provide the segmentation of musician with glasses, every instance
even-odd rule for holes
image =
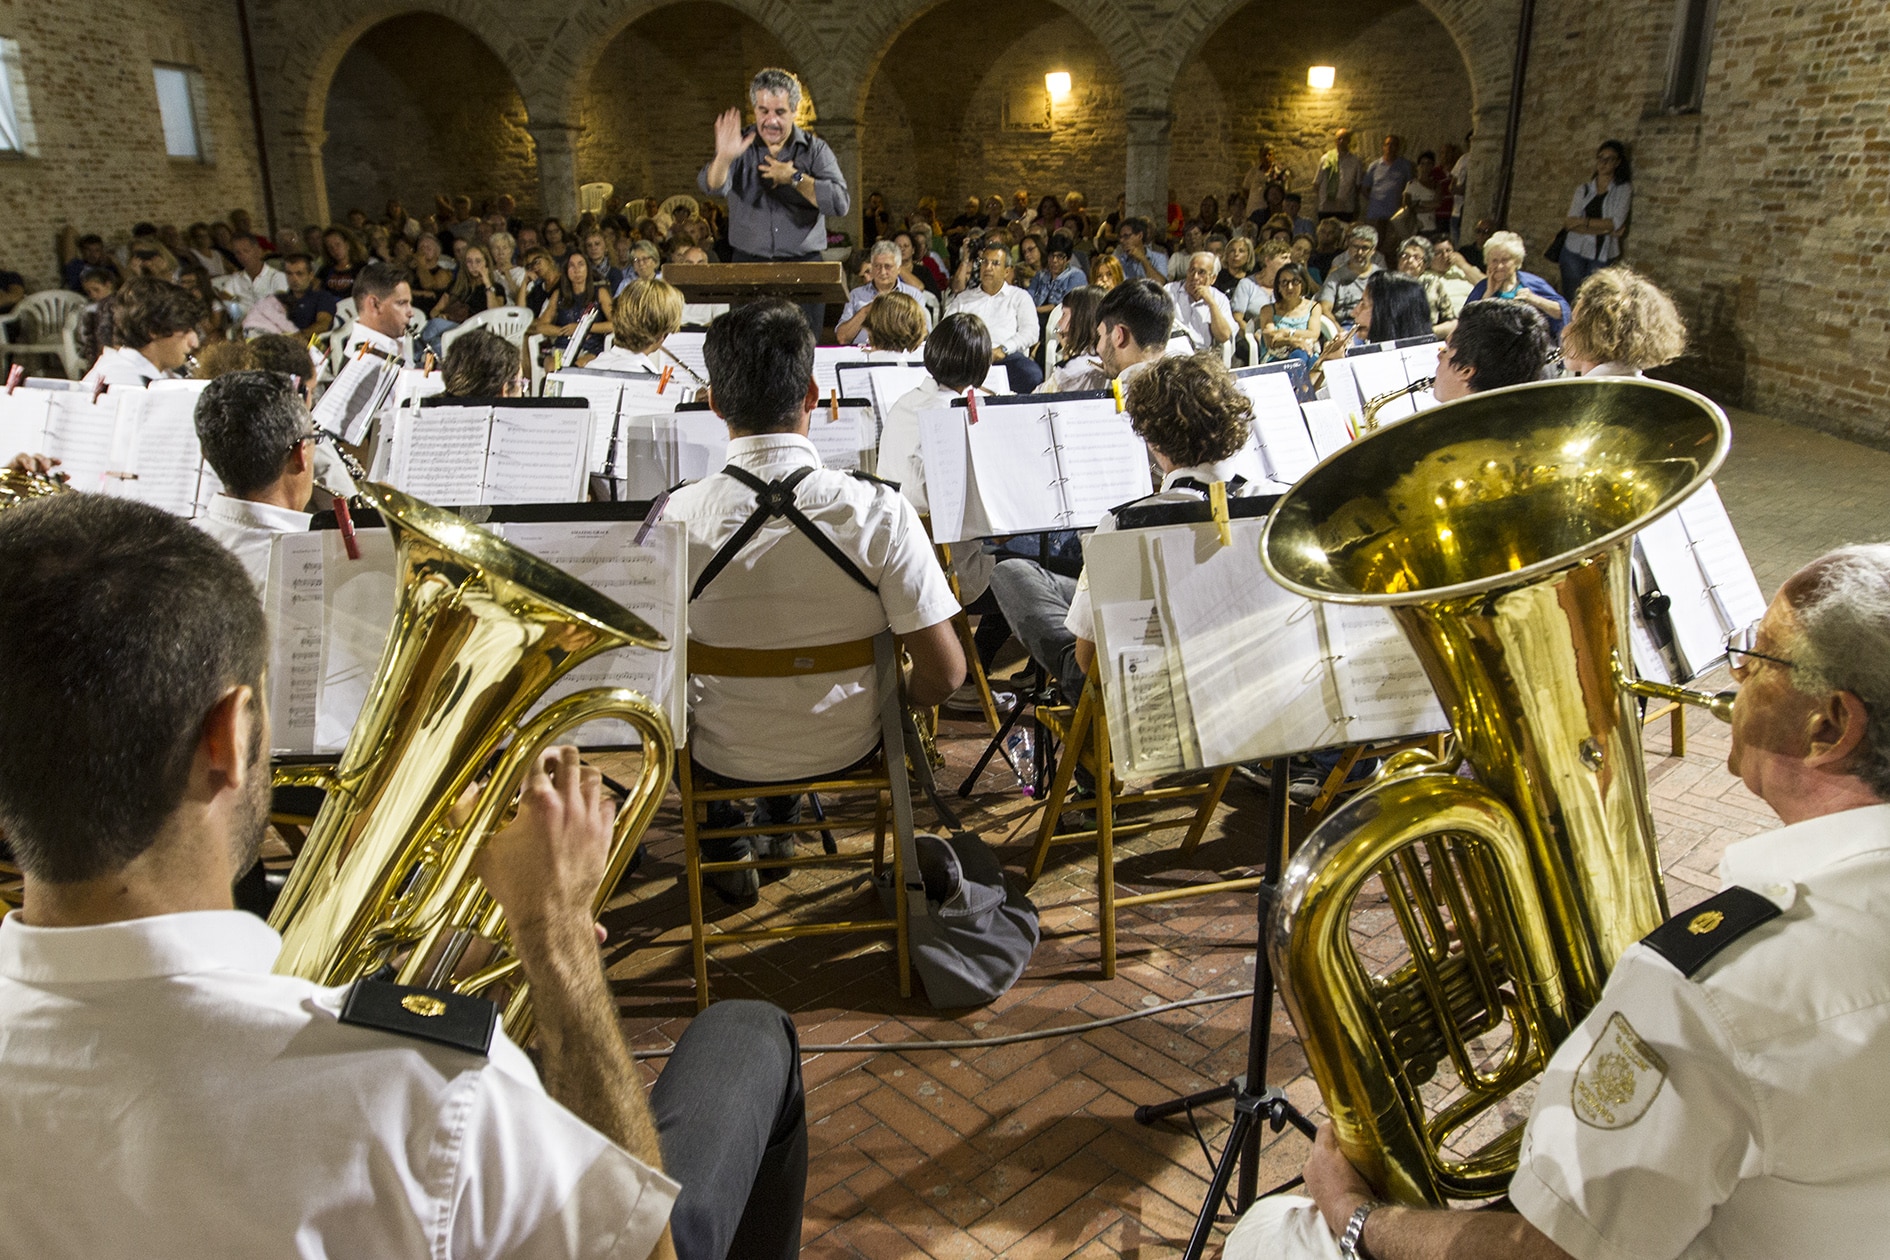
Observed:
[[[1622,955],[1596,1008],[1556,1051],[1540,1081],[1505,1211],[1448,1211],[1380,1205],[1324,1126],[1304,1171],[1309,1198],[1263,1198],[1232,1231],[1226,1258],[1372,1256],[1375,1260],[1719,1257],[1850,1256],[1881,1252],[1890,1185],[1890,811],[1890,542],[1831,551],[1788,579],[1758,624],[1728,642],[1738,692],[1728,766],[1786,825],[1728,846],[1720,865],[1723,892],[1679,914]]]
[[[25,877],[23,907],[0,921],[0,1195],[9,1253],[39,1256],[314,1255],[376,1257],[790,1257],[798,1253],[806,1166],[804,1111],[793,1022],[767,1004],[723,1001],[694,1019],[648,1095],[624,1039],[589,911],[609,854],[613,806],[573,748],[552,749],[527,775],[515,820],[486,843],[475,869],[501,907],[532,992],[543,1075],[502,1032],[485,1042],[476,998],[407,993],[373,980],[336,990],[270,972],[282,942],[260,919],[231,909],[231,878],[255,860],[269,809],[269,715],[261,697],[267,645],[264,615],[241,565],[199,529],[146,503],[65,493],[0,513],[0,825]]]
[[[273,371],[243,370],[212,379],[198,398],[193,418],[204,458],[223,486],[195,523],[238,558],[260,595],[266,585],[274,536],[307,531],[311,520],[308,508],[315,484],[315,425],[291,377]]]

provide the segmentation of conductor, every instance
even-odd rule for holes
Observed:
[[[730,109],[715,120],[715,154],[698,175],[699,188],[705,195],[726,198],[729,216],[729,238],[734,262],[818,262],[827,243],[826,218],[846,215],[850,202],[843,173],[829,145],[794,124],[803,95],[797,78],[781,68],[765,68],[755,75],[748,89],[756,126],[743,130],[740,110]],[[810,322],[818,329],[818,309]]]

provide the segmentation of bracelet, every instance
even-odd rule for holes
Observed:
[[[1365,1253],[1361,1253],[1360,1246],[1366,1221],[1371,1212],[1387,1204],[1376,1200],[1368,1200],[1354,1210],[1339,1241],[1339,1251],[1344,1260],[1359,1260]]]

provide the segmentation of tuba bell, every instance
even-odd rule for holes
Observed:
[[[321,786],[327,794],[269,920],[284,939],[276,970],[333,986],[391,967],[396,981],[496,997],[514,1038],[529,1031],[529,998],[507,940],[504,915],[471,871],[481,843],[501,822],[527,770],[557,737],[587,722],[611,718],[631,724],[643,740],[640,773],[616,817],[607,868],[595,902],[599,909],[616,886],[665,790],[674,747],[664,712],[629,688],[593,688],[563,697],[527,718],[546,692],[573,669],[604,651],[624,646],[668,649],[666,639],[643,620],[562,571],[444,510],[371,481],[360,481],[359,493],[392,530],[397,548],[397,601],[393,625],[368,697],[336,766],[278,768],[277,786]]]
[[[1282,879],[1267,942],[1281,995],[1299,1031],[1342,1149],[1383,1197],[1412,1205],[1501,1195],[1515,1169],[1526,1105],[1511,1097],[1534,1081],[1558,1044],[1596,1003],[1616,958],[1667,917],[1634,696],[1646,687],[1624,677],[1628,658],[1628,554],[1634,534],[1706,483],[1729,446],[1725,415],[1706,398],[1674,386],[1628,378],[1534,383],[1473,395],[1366,434],[1308,474],[1280,500],[1262,538],[1264,564],[1281,585],[1311,599],[1388,607],[1421,660],[1475,780],[1419,752],[1394,755],[1379,780],[1324,820],[1293,857]],[[1354,900],[1376,881],[1402,940],[1401,961],[1380,975],[1352,942]],[[1665,697],[1704,702],[1711,698],[1667,687]]]

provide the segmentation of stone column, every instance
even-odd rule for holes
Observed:
[[[1127,113],[1126,172],[1125,190],[1128,215],[1145,216],[1158,223],[1165,221],[1170,168],[1171,134],[1173,115],[1165,109],[1131,108]],[[1098,198],[1098,208],[1106,208],[1109,198]]]
[[[576,158],[576,137],[581,128],[577,125],[559,122],[534,122],[527,125],[535,147],[540,189],[540,212],[545,217],[555,217],[568,226],[574,222],[578,214],[578,184]]]
[[[848,190],[849,210],[843,218],[828,220],[828,231],[845,231],[856,248],[863,242],[862,206],[866,195],[861,183],[861,142],[863,127],[859,121],[851,119],[830,119],[822,118],[814,129],[817,135],[830,146],[839,165]]]
[[[331,221],[322,152],[326,137],[326,131],[291,131],[277,134],[270,153],[278,219],[277,228],[302,226],[311,223],[326,225]],[[312,252],[319,252],[318,240],[312,244]]]

